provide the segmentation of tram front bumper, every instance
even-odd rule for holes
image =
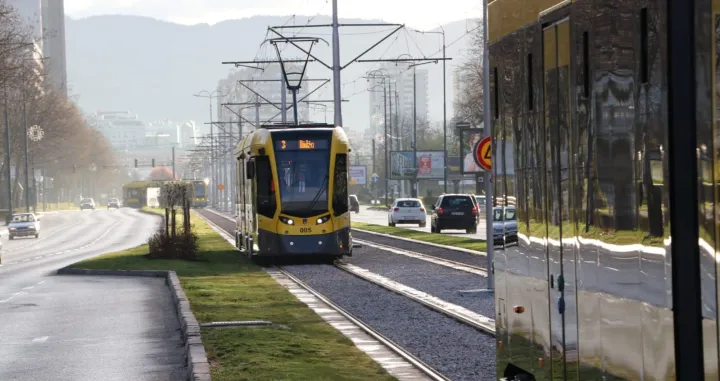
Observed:
[[[318,255],[349,255],[350,251],[350,236],[349,229],[343,229],[338,231],[330,233],[314,235],[283,235],[275,233],[263,231],[259,232],[258,237],[259,255],[281,256],[292,255],[305,255],[309,254]]]

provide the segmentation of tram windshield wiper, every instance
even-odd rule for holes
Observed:
[[[326,186],[329,178],[329,174],[326,174],[321,185],[318,190],[311,202],[308,208],[308,211],[311,212],[325,189]]]

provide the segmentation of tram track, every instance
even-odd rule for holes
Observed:
[[[273,266],[272,268],[276,269],[290,279],[296,284],[312,294],[328,306],[343,316],[353,324],[398,355],[413,365],[414,367],[432,380],[437,381],[450,381],[451,379],[447,377],[424,362],[402,347],[347,311],[288,271],[279,266]]]

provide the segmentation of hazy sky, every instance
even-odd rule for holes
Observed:
[[[65,11],[68,16],[75,18],[104,14],[134,14],[184,24],[208,23],[213,24],[223,20],[244,18],[259,15],[300,15],[331,14],[332,6],[330,0],[65,0]],[[388,22],[404,23],[415,28],[428,29],[434,28],[439,24],[469,18],[481,17],[481,0],[338,0],[338,12],[341,17],[348,17],[370,19],[382,19]]]

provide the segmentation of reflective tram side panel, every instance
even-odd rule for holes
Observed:
[[[718,331],[717,327],[718,313],[717,271],[718,237],[718,185],[720,179],[718,175],[718,118],[720,117],[718,97],[720,86],[718,63],[718,44],[720,40],[720,0],[696,0],[695,32],[696,36],[696,77],[697,117],[696,137],[697,141],[698,207],[698,225],[703,323],[703,357],[706,380],[718,380]]]
[[[490,36],[491,79],[493,102],[494,154],[499,164],[495,169],[495,198],[514,195],[518,199],[519,245],[496,248],[498,351],[498,377],[519,373],[517,367],[541,380],[675,380],[669,214],[667,139],[666,4],[664,0],[580,0],[542,15],[538,24],[517,23],[514,31],[508,31],[508,17],[500,35]],[[714,251],[717,219],[717,123],[705,123],[706,133],[698,133],[698,150],[711,152],[702,164],[707,184],[700,218]],[[704,259],[703,289],[706,370],[709,379],[717,379],[717,297],[714,265]],[[496,0],[492,4],[495,13],[522,15],[519,2]],[[514,312],[516,305],[525,307],[525,313]],[[713,66],[719,62],[713,53]]]

